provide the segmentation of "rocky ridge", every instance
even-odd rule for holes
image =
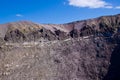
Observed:
[[[85,36],[94,35],[109,36],[115,33],[117,33],[118,30],[119,32],[120,19],[120,15],[116,15],[114,16],[106,16],[93,19],[86,20],[73,22],[64,24],[57,24],[59,25],[53,24],[38,24],[26,21],[17,22],[11,23],[0,25],[1,31],[0,30],[1,35],[0,33],[1,38],[5,40],[6,41],[16,42],[33,41],[41,41],[42,39],[47,40],[61,40],[66,39],[72,37],[72,38],[74,37],[78,37]]]
[[[0,25],[0,76],[0,80],[120,80],[119,75],[120,77],[120,68],[119,70],[120,65],[119,61],[120,57],[120,42],[120,36],[119,38],[120,30],[120,15],[118,14],[119,15],[109,16],[105,16],[93,19],[86,20],[73,22],[64,24],[38,24],[31,22],[25,21],[9,23]]]

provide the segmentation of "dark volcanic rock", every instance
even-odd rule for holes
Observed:
[[[119,60],[120,58],[120,15],[117,15],[113,16],[106,16],[93,19],[86,20],[73,22],[71,23],[57,25],[55,24],[38,24],[26,21],[11,23],[0,25],[0,80],[120,80],[119,75],[120,77],[120,68],[119,70],[120,64]]]

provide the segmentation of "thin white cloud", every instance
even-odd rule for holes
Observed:
[[[114,8],[119,9],[120,9],[120,6],[117,6]]]
[[[21,14],[16,14],[17,17],[23,17],[23,15]]]
[[[106,8],[111,9],[115,7],[111,6],[106,6],[103,8]]]
[[[82,7],[95,8],[111,8],[112,6],[112,5],[102,0],[67,0],[69,1],[69,5],[75,6],[78,7]]]

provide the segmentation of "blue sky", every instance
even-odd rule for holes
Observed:
[[[70,22],[80,20],[86,19],[93,18],[105,15],[109,15],[120,14],[120,1],[118,0],[1,0],[0,3],[0,24],[10,22],[25,20],[34,22],[39,23],[53,23],[57,24]]]

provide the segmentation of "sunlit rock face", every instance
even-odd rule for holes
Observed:
[[[116,15],[112,16],[105,16],[93,19],[86,20],[73,22],[64,24],[38,24],[31,22],[27,21],[23,21],[4,24],[0,25],[0,80],[120,80],[120,61],[119,63],[120,57],[120,15]]]

